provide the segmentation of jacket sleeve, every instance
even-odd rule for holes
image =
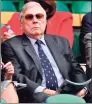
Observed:
[[[22,70],[25,70],[23,69],[22,69],[20,65],[18,59],[17,61],[17,57],[10,45],[9,45],[7,41],[3,43],[2,42],[1,47],[2,60],[4,63],[8,63],[6,62],[11,61],[14,66],[15,70],[15,73],[13,77],[13,80],[17,80],[19,83],[23,83],[27,84],[28,90],[29,88],[32,93],[33,93],[35,89],[39,86],[40,86],[40,85],[34,82],[27,77],[28,76],[23,75]]]
[[[86,75],[84,71],[80,65],[76,60],[76,59],[73,54],[72,49],[70,48],[68,40],[64,38],[65,39],[61,40],[61,47],[60,45],[61,49],[63,46],[62,52],[65,58],[69,64],[70,65],[70,69],[69,76],[72,81],[77,82],[83,82],[87,80],[86,77]]]

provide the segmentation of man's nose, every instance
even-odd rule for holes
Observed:
[[[33,20],[33,22],[37,22],[38,20],[34,15]]]

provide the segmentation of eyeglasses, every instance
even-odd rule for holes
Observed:
[[[25,15],[24,19],[25,17],[25,20],[32,20],[35,16],[38,20],[42,20],[44,18],[44,14],[40,13],[39,13],[35,15],[31,14],[29,14]]]

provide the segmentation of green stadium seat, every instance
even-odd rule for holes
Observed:
[[[1,1],[1,11],[14,11],[12,12],[16,11],[16,7],[15,6],[12,2],[13,1],[9,1],[5,0],[7,1]]]
[[[24,4],[24,1],[20,0],[19,3],[18,10],[19,12]]]
[[[81,56],[80,52],[79,41],[79,34],[76,34],[75,32],[74,37],[74,41],[72,49],[73,53],[76,58]]]
[[[4,26],[4,24],[0,23],[0,28]]]
[[[72,2],[72,0],[60,0],[63,2],[67,4],[71,4]]]
[[[11,0],[15,6],[17,10],[17,12],[19,12],[24,4],[24,0]]]
[[[69,10],[67,6],[64,2],[57,0],[56,3],[56,10],[59,11],[69,12]]]
[[[73,1],[72,4],[72,13],[85,14],[91,11],[91,1]]]
[[[80,97],[74,95],[66,94],[60,94],[58,95],[52,96],[48,98],[47,97],[46,103],[49,104],[62,104],[60,103],[65,104],[67,103],[68,104],[79,104],[83,103],[83,104],[87,102],[83,101],[85,100]]]
[[[7,104],[7,102],[3,99],[1,97],[0,102],[0,104]]]

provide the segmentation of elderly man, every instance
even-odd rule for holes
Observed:
[[[28,101],[24,103],[30,102],[28,103],[33,102],[37,103],[40,102],[45,102],[46,98],[49,96],[51,96],[57,94],[56,90],[61,86],[66,78],[75,82],[84,82],[86,79],[85,73],[84,72],[80,66],[75,60],[71,51],[69,47],[68,41],[65,38],[61,37],[46,35],[44,33],[46,26],[47,20],[47,16],[45,11],[39,3],[35,2],[29,2],[24,5],[20,14],[21,27],[24,32],[24,34],[20,36],[16,36],[11,39],[8,40],[3,43],[2,44],[2,52],[3,62],[12,61],[13,64],[15,68],[15,73],[13,78],[19,82],[28,84],[26,89],[23,89],[24,94],[25,92],[25,96],[24,99],[22,94],[22,98],[23,100],[27,98],[27,97],[31,100],[26,100]],[[80,87],[79,89],[76,87],[70,88],[72,87],[66,86],[67,93],[75,93],[77,96],[84,97],[85,95],[86,90],[85,90],[84,86]]]

